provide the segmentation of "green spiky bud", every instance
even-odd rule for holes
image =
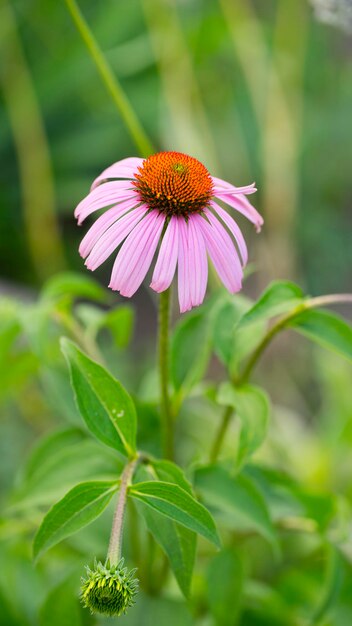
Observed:
[[[85,607],[90,609],[91,613],[99,613],[111,616],[119,616],[135,603],[134,597],[138,591],[138,580],[134,578],[135,569],[128,572],[127,568],[123,567],[124,563],[123,557],[116,565],[110,566],[109,560],[104,565],[100,562],[95,561],[93,570],[86,566],[87,578],[82,578],[81,595],[81,599]]]

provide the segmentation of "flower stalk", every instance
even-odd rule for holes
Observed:
[[[163,452],[165,457],[171,460],[174,458],[174,425],[171,404],[169,394],[169,345],[170,323],[170,301],[171,287],[160,294],[159,307],[159,338],[158,342],[159,354],[159,370],[160,380],[161,402],[161,422],[163,442]]]
[[[122,534],[127,495],[127,491],[130,484],[137,464],[139,460],[138,456],[129,462],[125,467],[121,477],[120,489],[117,504],[115,511],[110,538],[107,559],[112,567],[119,562],[121,555]]]

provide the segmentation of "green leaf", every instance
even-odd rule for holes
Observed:
[[[72,301],[75,298],[83,298],[91,300],[103,302],[107,300],[107,291],[101,287],[98,282],[84,274],[72,272],[65,272],[56,275],[48,280],[43,288],[41,296],[44,301],[55,301],[63,299]]]
[[[168,557],[172,571],[173,571],[180,588],[185,597],[189,597],[195,558],[196,544],[196,533],[166,517],[161,515],[155,510],[141,501],[139,501],[137,505],[138,512],[143,518],[149,531]]]
[[[194,385],[202,378],[207,366],[210,354],[210,329],[208,317],[203,309],[197,312],[182,317],[175,330],[173,335],[171,349],[171,373],[174,386],[176,390],[184,389],[184,394],[191,390]]]
[[[219,547],[220,543],[213,519],[205,507],[196,501],[191,495],[175,484],[158,481],[149,481],[132,485],[129,490],[131,496],[140,500],[160,513],[184,526],[189,529],[203,536]]]
[[[193,495],[191,486],[189,482],[186,478],[181,468],[174,463],[170,461],[166,460],[160,460],[154,459],[150,461],[150,464],[153,468],[159,480],[170,483],[174,483],[186,491],[191,495]]]
[[[166,517],[162,516],[145,504],[138,502],[138,510],[144,519],[149,530],[166,554],[181,590],[186,597],[189,596],[195,558],[197,534]],[[156,477],[160,480],[176,484],[193,496],[191,486],[185,477],[183,471],[175,463],[165,460],[152,460],[148,469],[153,471]]]
[[[336,352],[352,361],[352,327],[346,323],[344,319],[335,314],[325,310],[312,310],[305,310],[290,321],[290,327],[325,347],[330,349]]]
[[[85,440],[81,432],[80,436],[77,431],[71,430],[57,433],[44,439],[31,456],[27,464],[22,480],[13,495],[11,502],[12,508],[18,509],[23,507],[49,505],[63,496],[65,492],[79,482],[90,479],[111,479],[123,469],[118,456],[90,438]]]
[[[97,439],[129,456],[134,454],[136,447],[136,412],[134,404],[128,393],[116,379],[100,365],[90,359],[72,342],[66,338],[62,338],[61,343],[62,350],[70,368],[72,386],[75,392],[76,401],[81,414],[89,429]]]
[[[234,549],[229,548],[221,551],[211,560],[207,572],[207,584],[208,594],[207,594],[210,610],[217,626],[237,626],[243,589],[244,574],[242,562],[237,553]]]
[[[294,308],[302,302],[304,295],[300,287],[293,283],[288,281],[273,281],[268,287],[253,306],[244,314],[240,322],[241,325],[252,323],[259,320],[266,320],[277,315],[285,313]]]
[[[277,546],[277,540],[265,501],[250,479],[241,475],[236,477],[229,474],[226,469],[220,466],[209,466],[197,470],[195,476],[196,487],[208,505],[218,511],[223,522],[231,528],[240,531],[253,531],[257,532],[270,542],[273,546]]]
[[[67,493],[64,498],[52,507],[44,518],[34,540],[34,558],[37,559],[48,549],[79,530],[93,521],[102,513],[110,501],[113,495],[118,490],[118,485],[116,482],[98,481],[80,483]]]
[[[219,300],[214,309],[212,319],[212,340],[215,352],[221,362],[228,366],[231,364],[234,352],[234,334],[235,328],[244,313],[248,308],[248,302],[241,297],[234,297],[230,299],[227,297]]]
[[[249,385],[245,385],[238,388],[229,383],[225,383],[220,386],[217,400],[221,405],[233,407],[236,415],[240,419],[241,425],[237,453],[236,464],[237,468],[241,467],[262,443],[266,437],[270,409],[268,398],[264,391],[257,387]]]

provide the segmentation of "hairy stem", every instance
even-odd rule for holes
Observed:
[[[233,381],[236,386],[240,386],[248,381],[251,375],[253,370],[267,347],[276,335],[288,325],[288,323],[301,313],[306,310],[339,303],[352,303],[352,294],[329,294],[331,295],[320,296],[308,299],[301,303],[292,311],[278,319],[276,323],[270,328],[248,361],[239,378]],[[209,458],[210,462],[214,463],[218,457],[230,423],[234,412],[233,407],[226,407],[212,446]]]
[[[111,68],[88,25],[75,0],[65,0],[66,4],[74,22],[94,62],[103,82],[123,120],[141,156],[146,157],[154,152],[153,146],[150,140],[139,121],[131,105],[118,80],[114,74]]]
[[[159,309],[159,369],[160,381],[161,403],[161,423],[163,439],[163,448],[164,456],[169,459],[173,459],[174,455],[174,428],[168,384],[169,376],[169,352],[170,308],[170,288],[160,294]]]
[[[121,557],[122,534],[128,487],[131,481],[137,464],[140,458],[138,457],[131,460],[125,467],[121,477],[120,490],[113,520],[107,557],[110,561],[110,565],[116,565]]]

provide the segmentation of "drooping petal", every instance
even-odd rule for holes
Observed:
[[[190,292],[192,306],[198,306],[203,302],[206,290],[208,274],[208,265],[205,242],[202,233],[197,227],[197,223],[194,219],[194,216],[190,215],[188,222],[189,263],[190,261],[189,270]]]
[[[239,227],[233,218],[221,207],[216,203],[211,201],[210,204],[213,209],[216,213],[222,220],[227,226],[232,233],[237,243],[242,259],[243,265],[246,265],[248,260],[248,253],[246,244],[243,236],[241,231]]]
[[[246,217],[250,221],[255,225],[257,232],[261,231],[261,226],[263,225],[264,221],[262,217],[258,212],[250,203],[244,195],[232,195],[228,193],[217,193],[216,197],[235,209]]]
[[[225,229],[210,211],[205,211],[207,219],[197,215],[193,216],[197,221],[197,225],[201,230],[203,234],[207,250],[217,272],[221,280],[225,286],[231,293],[235,293],[241,289],[242,277],[242,269],[236,249],[229,235]]]
[[[188,228],[185,220],[182,216],[181,218],[177,218],[179,223],[179,239],[178,262],[178,295],[180,310],[181,313],[188,311],[192,308],[192,302],[190,290],[189,270],[190,262],[188,239]]]
[[[142,165],[144,159],[136,157],[129,157],[116,162],[104,170],[93,182],[91,189],[92,190],[98,186],[101,182],[110,178],[134,178],[134,176],[138,171],[138,167]]]
[[[83,238],[79,247],[79,252],[82,257],[86,258],[101,237],[108,229],[113,224],[136,205],[135,198],[123,202],[105,211],[94,223]]]
[[[95,211],[129,198],[135,197],[137,202],[141,201],[135,189],[131,188],[131,181],[111,181],[101,185],[88,194],[76,207],[74,214],[80,225],[86,217]]]
[[[113,268],[109,287],[120,292],[123,296],[131,297],[139,287],[146,275],[148,271],[157,247],[166,218],[155,209],[145,216],[129,235],[120,250],[115,261]]]
[[[178,240],[179,236],[178,227],[178,221],[177,217],[171,217],[168,225],[162,240],[150,287],[155,291],[159,293],[167,289],[170,285],[174,276],[176,268],[178,253]]]
[[[103,263],[116,249],[128,235],[148,210],[145,204],[136,208],[122,217],[103,234],[95,245],[87,258],[85,263],[88,268],[93,271]]]
[[[257,190],[254,183],[246,186],[238,187],[235,186],[222,179],[212,176],[212,180],[214,185],[214,192],[220,191],[221,193],[222,191],[230,193],[239,194],[254,194]]]

